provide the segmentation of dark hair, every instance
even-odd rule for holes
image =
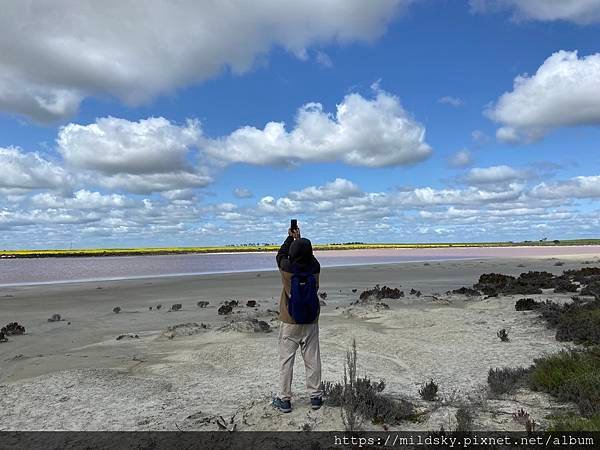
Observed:
[[[309,264],[312,260],[313,254],[312,245],[310,240],[306,238],[301,238],[294,240],[290,247],[289,254],[290,261],[293,263],[297,263],[303,265]]]

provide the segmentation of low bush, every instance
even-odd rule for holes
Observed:
[[[524,311],[538,309],[540,304],[533,299],[531,298],[522,298],[518,300],[517,301],[515,305],[515,310],[518,311]]]
[[[560,431],[583,432],[596,432],[600,431],[600,414],[596,414],[588,418],[585,418],[575,415],[560,416],[555,418],[547,431],[551,432]]]
[[[584,295],[590,295],[595,297],[600,300],[600,281],[593,281],[581,290],[581,294]]]
[[[557,277],[554,281],[554,293],[564,293],[577,292],[579,286],[573,283],[572,283],[568,276],[562,275],[564,276]]]
[[[456,289],[451,291],[451,293],[460,295],[464,295],[470,297],[480,296],[481,294],[478,290],[466,287],[462,287],[458,289]]]
[[[456,422],[457,420],[457,425],[455,431],[458,433],[467,433],[472,431],[473,420],[471,408],[463,405],[458,408],[455,414]]]
[[[536,360],[529,378],[531,389],[547,392],[556,397],[561,401],[571,401],[577,404],[582,415],[590,417],[595,414],[600,413],[600,349],[594,348],[585,350],[565,350]]]
[[[495,394],[503,394],[512,392],[516,389],[526,384],[530,370],[522,367],[512,368],[507,367],[503,368],[489,368],[488,377],[487,381],[491,391]]]
[[[579,297],[573,297],[573,302],[565,304],[558,304],[547,300],[545,303],[540,303],[538,308],[543,319],[546,320],[549,326],[556,329],[556,339],[559,341],[572,341],[577,344],[592,345],[600,344],[600,300],[586,300]]]

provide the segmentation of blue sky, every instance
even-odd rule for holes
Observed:
[[[268,0],[230,2],[231,7],[183,0],[175,9],[168,1],[152,0],[144,10],[126,1],[98,8],[90,1],[30,2],[10,2],[0,20],[1,48],[6,57],[0,63],[0,165],[5,175],[0,181],[0,248],[34,248],[214,245],[253,242],[280,242],[291,218],[298,218],[304,235],[316,242],[411,242],[482,241],[598,237],[600,186],[600,1],[510,0],[437,1],[415,0],[273,2]]]

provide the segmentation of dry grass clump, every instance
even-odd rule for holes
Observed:
[[[353,339],[352,349],[346,352],[346,359],[344,365],[344,377],[342,383],[335,383],[327,382],[323,383],[323,391],[329,405],[341,407],[342,420],[347,431],[355,431],[361,428],[364,420],[369,420],[373,423],[380,424],[395,424],[401,421],[414,418],[415,412],[414,406],[406,400],[388,398],[380,393],[385,389],[385,381],[373,382],[367,377],[361,378],[357,376],[357,358],[356,343]]]
[[[435,400],[439,387],[432,379],[423,385],[419,390],[419,394],[423,399],[427,401],[431,401]]]

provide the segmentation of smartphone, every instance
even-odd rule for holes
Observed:
[[[298,229],[297,220],[298,219],[291,219],[291,227],[290,225],[291,230],[295,230]]]

